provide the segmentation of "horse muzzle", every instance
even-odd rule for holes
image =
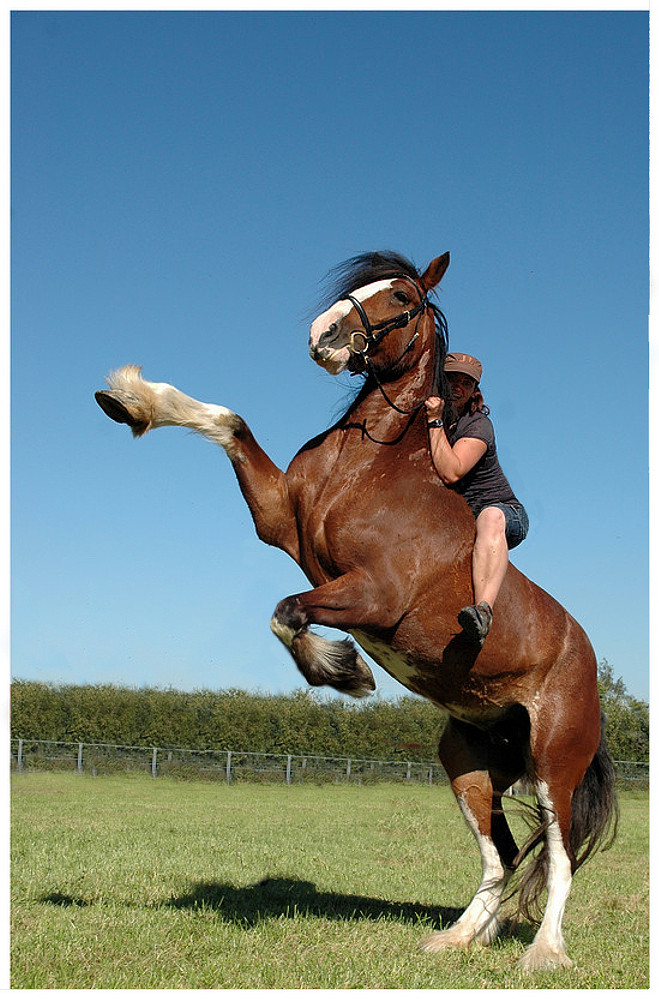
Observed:
[[[338,375],[347,368],[351,357],[350,350],[348,346],[337,348],[310,343],[309,348],[309,352],[311,359],[329,373],[333,375]]]

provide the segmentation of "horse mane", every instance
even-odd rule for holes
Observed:
[[[359,288],[375,281],[387,279],[396,275],[404,274],[417,282],[420,276],[415,266],[405,257],[392,251],[376,251],[358,254],[339,264],[329,271],[324,283],[325,293],[321,308],[327,307],[336,301],[344,298]]]

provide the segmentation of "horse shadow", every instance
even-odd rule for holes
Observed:
[[[454,923],[464,912],[464,907],[431,906],[418,903],[388,901],[380,898],[318,890],[314,883],[302,880],[267,877],[255,884],[241,887],[214,882],[196,883],[187,894],[171,898],[163,904],[167,907],[182,910],[212,910],[225,921],[235,923],[247,929],[253,928],[265,919],[308,915],[345,922],[364,920],[376,921],[386,918],[421,926],[428,932],[445,929]],[[533,938],[534,929],[527,924],[508,919],[502,925],[502,937],[515,938],[528,945]]]
[[[228,883],[204,882],[194,884],[188,892],[156,903],[157,907],[195,911],[213,911],[226,922],[251,930],[267,918],[294,918],[308,915],[344,922],[365,920],[376,921],[386,918],[421,926],[428,932],[447,928],[465,912],[463,907],[430,906],[419,903],[397,902],[366,896],[327,891],[319,891],[314,883],[296,879],[267,877],[255,884],[239,887]],[[533,937],[533,928],[523,923],[505,920],[502,929],[502,937],[513,937],[528,945]],[[83,907],[93,904],[82,898],[55,892],[40,897],[41,902],[63,907]]]
[[[423,905],[418,903],[394,902],[372,897],[318,890],[314,883],[302,880],[267,877],[255,884],[241,887],[219,883],[196,883],[187,894],[171,898],[163,905],[176,909],[211,909],[227,922],[236,922],[250,929],[266,918],[286,916],[309,915],[344,921],[368,919],[375,921],[384,917],[415,923],[425,923],[444,928],[457,919],[465,909]]]
[[[82,908],[90,906],[91,902],[79,896],[74,896],[56,891],[43,895],[38,898],[39,902],[63,908],[75,907]]]

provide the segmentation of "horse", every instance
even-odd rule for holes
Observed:
[[[574,872],[596,849],[611,845],[618,816],[613,766],[605,741],[598,695],[596,657],[585,631],[557,601],[510,564],[501,587],[492,628],[482,647],[471,642],[456,623],[459,609],[473,601],[471,565],[475,520],[463,497],[443,484],[432,465],[423,401],[432,393],[451,400],[443,365],[449,342],[446,318],[433,299],[450,260],[448,252],[432,260],[423,272],[397,253],[381,252],[358,255],[336,268],[333,301],[310,325],[309,350],[312,359],[333,376],[347,370],[362,377],[362,384],[345,413],[335,423],[302,446],[284,473],[263,451],[243,418],[221,405],[202,403],[167,383],[147,382],[135,364],[112,371],[95,399],[111,419],[128,425],[136,438],[163,426],[187,427],[222,447],[229,458],[261,541],[286,551],[302,569],[312,587],[279,601],[270,624],[310,686],[326,685],[357,698],[375,690],[373,673],[354,643],[407,689],[430,700],[448,716],[437,750],[458,804],[480,850],[483,876],[475,895],[455,924],[424,937],[420,947],[428,953],[491,943],[503,927],[502,908],[508,886],[518,892],[519,912],[540,924],[518,965],[526,972],[570,966],[562,933],[563,914]],[[535,791],[535,829],[519,849],[501,806],[504,792],[525,776]],[[338,629],[347,636],[335,641],[311,630],[314,625]],[[540,893],[547,891],[543,912]]]

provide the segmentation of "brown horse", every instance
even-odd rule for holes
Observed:
[[[593,850],[614,836],[617,814],[612,765],[602,738],[594,652],[584,631],[563,607],[510,564],[498,598],[493,627],[482,649],[471,644],[456,622],[459,609],[473,600],[471,573],[474,519],[464,499],[441,482],[432,465],[423,402],[432,393],[449,398],[443,367],[447,344],[445,318],[429,297],[450,263],[448,253],[433,260],[422,274],[396,254],[364,254],[343,265],[333,305],[311,324],[310,356],[333,375],[346,369],[366,376],[362,388],[341,420],[301,448],[285,474],[267,457],[240,416],[221,406],[200,403],[167,384],[146,382],[134,366],[123,367],[108,377],[109,390],[97,393],[98,402],[111,419],[129,424],[135,437],[161,426],[185,426],[221,445],[230,458],[260,539],[285,551],[300,565],[314,588],[281,600],[270,623],[311,685],[326,684],[357,697],[375,688],[372,673],[350,640],[331,641],[309,630],[315,624],[348,632],[378,664],[410,690],[431,700],[449,714],[438,752],[464,816],[480,847],[483,879],[472,901],[453,927],[431,934],[422,945],[428,951],[492,942],[499,930],[501,904],[509,878],[532,847],[540,847],[520,888],[521,908],[527,915],[545,886],[548,896],[539,930],[519,962],[526,971],[567,965],[561,926],[573,872]],[[533,782],[540,822],[525,849],[518,850],[502,810],[502,794],[524,774]]]

